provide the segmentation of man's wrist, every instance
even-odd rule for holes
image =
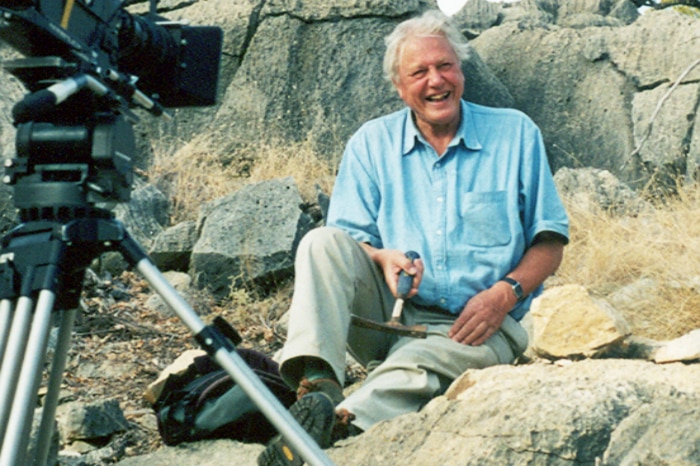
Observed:
[[[516,302],[518,303],[524,300],[526,296],[520,283],[516,280],[510,277],[505,277],[500,280],[507,283],[510,285],[513,294],[516,298]]]

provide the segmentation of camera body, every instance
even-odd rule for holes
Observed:
[[[30,92],[12,111],[17,132],[16,141],[17,157],[6,161],[3,182],[13,186],[15,204],[23,222],[41,220],[64,220],[92,214],[96,203],[126,202],[130,199],[135,145],[132,123],[139,120],[131,109],[138,106],[162,116],[164,107],[203,106],[215,104],[223,34],[218,27],[193,27],[165,20],[152,13],[146,16],[135,16],[125,11],[122,0],[0,0],[0,37],[25,57],[4,63],[4,67],[23,82]],[[155,10],[155,0],[151,0],[151,12]]]
[[[0,0],[0,38],[27,57],[59,57],[72,66],[71,70],[59,70],[44,69],[29,62],[26,68],[14,65],[10,71],[18,76],[32,92],[52,79],[59,79],[68,72],[89,73],[110,82],[109,72],[116,71],[136,79],[134,84],[143,92],[165,107],[206,106],[215,104],[223,34],[220,28],[207,26],[189,26],[152,15],[143,17],[129,14],[124,8],[122,0],[65,0]]]

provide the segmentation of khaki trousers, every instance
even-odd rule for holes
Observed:
[[[527,348],[527,334],[517,321],[508,315],[499,330],[484,344],[476,347],[459,344],[447,338],[446,334],[456,317],[415,307],[408,300],[404,307],[403,322],[408,325],[428,324],[429,336],[425,339],[402,337],[350,325],[350,315],[354,314],[381,322],[389,321],[395,300],[384,281],[382,273],[359,244],[347,234],[339,229],[324,227],[313,230],[302,239],[298,248],[295,265],[295,288],[289,315],[288,339],[279,357],[281,375],[290,386],[296,387],[303,373],[303,361],[306,356],[321,358],[329,364],[342,386],[345,378],[345,355],[347,350],[361,365],[374,367],[362,385],[338,406],[355,414],[354,424],[365,430],[380,421],[418,410],[434,397],[444,392],[452,381],[468,369],[511,363]]]

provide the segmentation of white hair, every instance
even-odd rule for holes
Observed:
[[[383,67],[384,77],[391,82],[396,82],[398,78],[398,66],[405,41],[411,37],[432,36],[438,35],[444,37],[452,48],[460,63],[469,57],[469,46],[466,38],[454,25],[448,16],[438,10],[428,10],[420,16],[401,22],[385,39],[386,51],[384,56]]]

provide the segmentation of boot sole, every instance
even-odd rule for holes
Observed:
[[[290,407],[289,413],[321,448],[328,448],[331,443],[331,435],[335,421],[334,405],[328,396],[317,391],[304,396]],[[304,464],[304,460],[293,450],[291,446],[282,436],[278,434],[268,445],[258,458],[258,466],[300,466]]]

